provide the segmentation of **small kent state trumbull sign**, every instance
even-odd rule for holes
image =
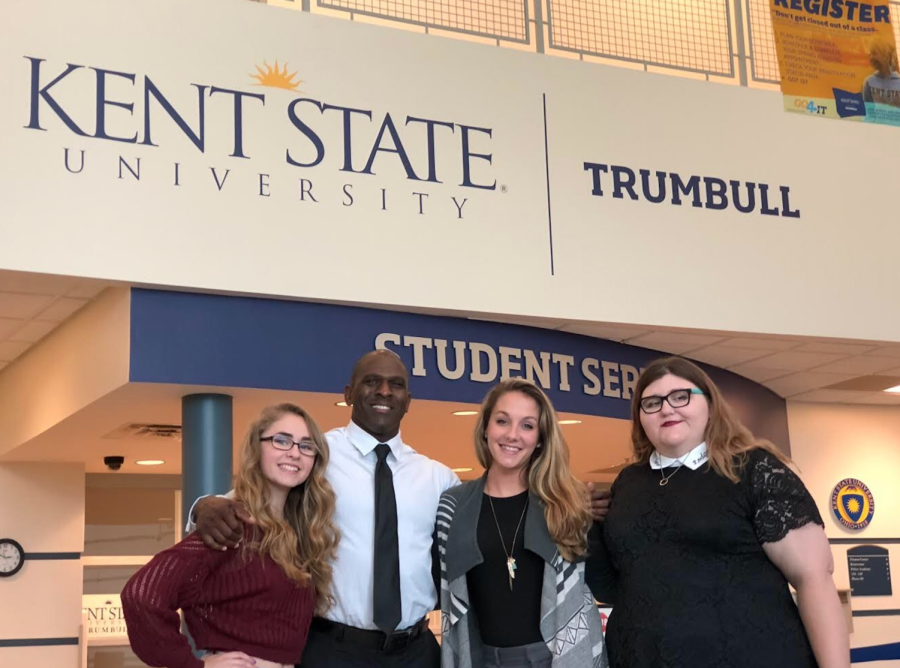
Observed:
[[[121,599],[118,594],[112,595],[83,595],[83,609],[87,616],[87,622],[86,635],[88,640],[102,638],[119,638],[127,640],[127,630],[121,604]]]

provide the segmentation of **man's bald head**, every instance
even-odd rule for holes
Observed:
[[[354,423],[382,442],[389,440],[399,432],[400,424],[409,407],[411,396],[409,389],[409,373],[404,363],[396,353],[388,350],[377,350],[364,354],[354,366],[350,381],[344,392],[345,401],[352,406],[352,418]]]

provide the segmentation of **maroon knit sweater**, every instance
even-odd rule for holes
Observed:
[[[316,604],[315,587],[302,587],[287,578],[282,569],[269,557],[245,556],[241,549],[218,552],[207,548],[196,534],[191,534],[180,543],[158,554],[129,580],[121,595],[123,610],[133,651],[145,664],[170,668],[203,668],[204,663],[193,656],[187,638],[180,633],[179,608],[183,611],[186,624],[198,648],[218,652],[240,651],[255,657],[278,663],[296,663],[300,660]]]

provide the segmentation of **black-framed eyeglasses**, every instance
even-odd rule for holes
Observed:
[[[671,407],[676,408],[684,407],[690,403],[692,395],[705,395],[705,392],[697,388],[675,390],[664,396],[648,396],[641,399],[639,403],[642,411],[647,414],[659,412],[663,406],[663,401],[668,402]]]
[[[315,443],[311,440],[304,439],[299,442],[295,441],[285,434],[276,434],[274,435],[260,438],[260,441],[270,441],[275,448],[282,451],[290,451],[295,444],[298,448],[300,454],[310,457],[315,457],[318,451]]]

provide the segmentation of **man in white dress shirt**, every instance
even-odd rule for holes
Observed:
[[[434,636],[427,628],[426,615],[435,608],[437,599],[432,570],[432,546],[438,500],[444,491],[460,482],[455,474],[446,466],[417,453],[400,438],[400,424],[410,405],[408,370],[396,354],[382,349],[364,355],[355,365],[349,386],[345,387],[345,400],[353,407],[350,425],[326,433],[330,449],[330,460],[326,475],[336,494],[335,524],[342,534],[333,571],[333,592],[336,602],[323,618],[314,620],[302,661],[303,668],[366,668],[371,667],[440,668],[440,651]],[[377,447],[380,443],[390,447],[386,462],[391,471],[396,502],[396,527],[400,580],[399,621],[391,634],[379,629],[374,613],[376,524],[375,513]],[[198,530],[208,546],[218,549],[236,546],[246,514],[241,505],[222,497],[208,497],[196,502],[194,513]]]

